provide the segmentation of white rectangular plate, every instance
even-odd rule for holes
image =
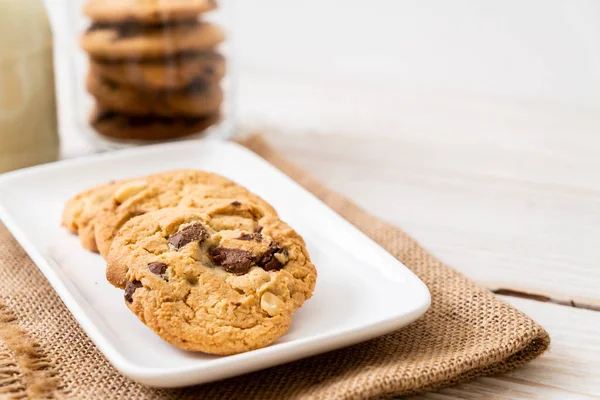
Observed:
[[[112,364],[125,375],[144,384],[161,387],[173,387],[204,383],[277,365],[374,338],[405,326],[423,314],[431,303],[427,287],[406,267],[299,185],[252,152],[234,143],[217,141],[198,141],[149,146],[54,163],[6,174],[0,176],[0,217],[46,277],[85,331]],[[105,261],[98,255],[85,251],[79,244],[78,239],[59,226],[62,209],[67,199],[79,191],[108,180],[134,177],[177,168],[194,168],[220,173],[261,196],[278,210],[280,216],[303,236],[319,273],[314,295],[296,314],[288,333],[268,347],[237,355],[222,357],[182,351],[164,342],[133,315],[124,304],[122,291],[111,286],[104,278]]]

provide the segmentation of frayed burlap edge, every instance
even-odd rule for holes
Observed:
[[[39,344],[30,338],[27,332],[19,326],[15,316],[11,311],[7,309],[2,299],[0,299],[0,340],[4,348],[0,352],[0,394],[12,399],[30,398],[35,399],[54,399],[58,388],[57,373],[51,361],[44,353]]]
[[[435,391],[440,389],[454,386],[471,381],[476,378],[497,376],[514,370],[524,365],[538,357],[548,349],[550,344],[550,337],[539,331],[537,337],[533,338],[525,347],[509,357],[488,365],[478,368],[472,369],[446,380],[432,383],[413,390],[390,391],[389,393],[382,393],[372,397],[375,399],[386,399],[393,396],[401,396],[414,395],[422,393]]]

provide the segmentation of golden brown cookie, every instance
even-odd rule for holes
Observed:
[[[228,203],[251,202],[261,209],[265,215],[276,215],[276,211],[267,203],[241,186],[219,175],[207,172],[195,170],[177,170],[163,173],[132,181],[120,188],[111,199],[104,203],[103,208],[97,215],[95,223],[95,235],[99,251],[103,257],[107,259],[110,246],[119,229],[130,219],[138,215],[162,208],[178,206],[205,209],[212,206],[215,201],[227,200]],[[120,287],[124,285],[124,273],[108,276],[109,281],[114,285]]]
[[[215,114],[219,111],[223,98],[223,93],[218,83],[198,80],[185,88],[176,90],[144,90],[119,84],[99,77],[89,72],[87,80],[87,89],[93,95],[100,106],[128,115],[152,115],[168,117],[195,117]]]
[[[90,59],[90,73],[101,78],[123,85],[148,90],[180,89],[190,86],[194,82],[200,80],[207,82],[218,82],[225,74],[225,58],[217,52],[203,52],[201,53],[188,53],[176,54],[167,58],[131,60],[116,60]]]
[[[157,58],[184,52],[200,52],[211,50],[224,40],[224,33],[218,26],[210,23],[203,23],[193,20],[175,24],[166,24],[146,25],[130,24],[114,25],[94,24],[81,38],[80,43],[82,48],[92,57],[115,60],[150,58]]]
[[[122,114],[115,111],[96,107],[90,119],[90,123],[97,132],[104,136],[119,140],[154,141],[173,139],[200,133],[212,126],[220,122],[220,114],[217,113],[199,117],[185,117],[181,116],[175,118],[152,115],[148,116],[137,116]]]
[[[85,5],[83,9],[84,13],[94,21],[109,23],[115,23],[127,21],[139,21],[147,23],[155,23],[165,21],[183,20],[193,18],[202,13],[215,9],[217,5],[215,0],[170,0],[166,1],[162,0],[90,0]]]
[[[62,218],[62,225],[74,233],[79,235],[82,246],[91,251],[97,251],[94,230],[94,218],[97,212],[101,209],[103,202],[112,197],[115,192],[125,181],[119,181],[100,185],[82,192],[67,201],[64,208]]]
[[[196,209],[178,208],[167,208],[145,214],[129,220],[118,233],[112,245],[108,267],[115,263],[126,266],[127,282],[124,295],[126,304],[139,319],[167,342],[182,349],[222,355],[235,354],[267,346],[285,333],[289,327],[294,313],[312,295],[317,275],[302,238],[291,228],[274,215],[264,215],[262,210],[248,203],[236,205],[229,203],[216,204],[202,212]]]

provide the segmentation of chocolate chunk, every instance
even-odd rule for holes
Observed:
[[[98,113],[93,116],[93,123],[96,124],[111,121],[116,121],[119,125],[123,125],[127,127],[146,127],[156,125],[174,125],[175,123],[179,123],[189,127],[207,120],[212,117],[208,116],[200,117],[192,117],[181,115],[174,117],[169,117],[154,115],[138,116],[121,114],[111,110],[100,109]]]
[[[173,29],[187,26],[188,27],[193,27],[198,25],[198,22],[196,18],[176,22],[165,22],[145,24],[134,21],[126,21],[118,25],[97,22],[92,24],[87,31],[91,32],[103,29],[111,29],[116,31],[117,35],[112,41],[143,35],[148,35],[157,32],[164,32],[164,35],[168,37],[173,36]]]
[[[156,262],[148,264],[148,268],[151,273],[158,275],[163,275],[166,271],[168,267],[168,265],[164,263],[160,262]]]
[[[248,273],[252,265],[253,257],[251,253],[245,250],[220,247],[212,247],[209,251],[214,263],[227,271],[238,275],[242,275]]]
[[[276,270],[277,270],[281,269],[284,265],[282,263],[281,264],[277,258],[273,257],[272,259],[265,264],[263,268],[267,271]]]
[[[203,69],[204,74],[210,76],[214,75],[215,73],[216,72],[214,67],[210,65],[205,65]]]
[[[230,204],[232,205],[236,207],[237,207],[241,206],[241,202],[237,201],[234,201]]]
[[[118,117],[120,115],[116,112],[111,110],[103,110],[96,115],[95,115],[93,123],[100,123],[106,121],[112,120]]]
[[[207,90],[210,86],[210,82],[205,79],[199,78],[197,78],[190,83],[184,88],[179,91],[181,93],[186,93],[203,92]]]
[[[222,62],[224,59],[223,55],[211,50],[203,51],[197,51],[184,51],[169,55],[168,62],[166,65],[167,68],[173,68],[180,69],[182,64],[185,62],[197,60],[204,60]],[[136,56],[133,54],[125,59],[113,59],[100,57],[96,56],[92,57],[93,61],[97,63],[108,64],[122,64],[126,63],[138,65],[139,64],[154,64],[165,65],[165,56],[145,56],[142,58]]]
[[[125,288],[124,297],[127,302],[131,303],[133,300],[133,295],[135,291],[139,288],[143,287],[142,283],[139,281],[135,280],[131,282],[128,281]]]
[[[261,233],[263,229],[263,227],[261,226],[257,226],[254,231],[256,233]]]
[[[262,236],[260,233],[254,233],[250,234],[244,234],[238,238],[238,240],[247,241],[251,241],[253,240],[257,242],[261,242],[263,237]]]
[[[106,79],[102,79],[102,82],[108,87],[113,90],[117,90],[119,88],[119,84],[111,80]]]
[[[184,228],[169,238],[169,242],[175,249],[179,249],[184,246],[194,241],[202,242],[207,236],[207,232],[203,225],[197,222]]]
[[[274,256],[277,253],[281,253],[285,254],[285,251],[278,243],[274,242],[269,245],[269,247],[257,261],[257,265],[261,267],[267,271],[273,270],[277,270],[281,269],[284,265]]]

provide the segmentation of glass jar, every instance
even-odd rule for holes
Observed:
[[[0,173],[56,160],[59,152],[59,147],[54,78],[52,33],[42,0],[0,0]]]
[[[103,149],[174,140],[214,137],[225,138],[232,136],[235,125],[231,52],[231,0],[218,3],[214,0],[181,0],[159,1],[137,0],[77,0],[69,5],[70,19],[74,32],[71,43],[73,47],[72,74],[74,78],[73,108],[78,127],[99,149]]]

